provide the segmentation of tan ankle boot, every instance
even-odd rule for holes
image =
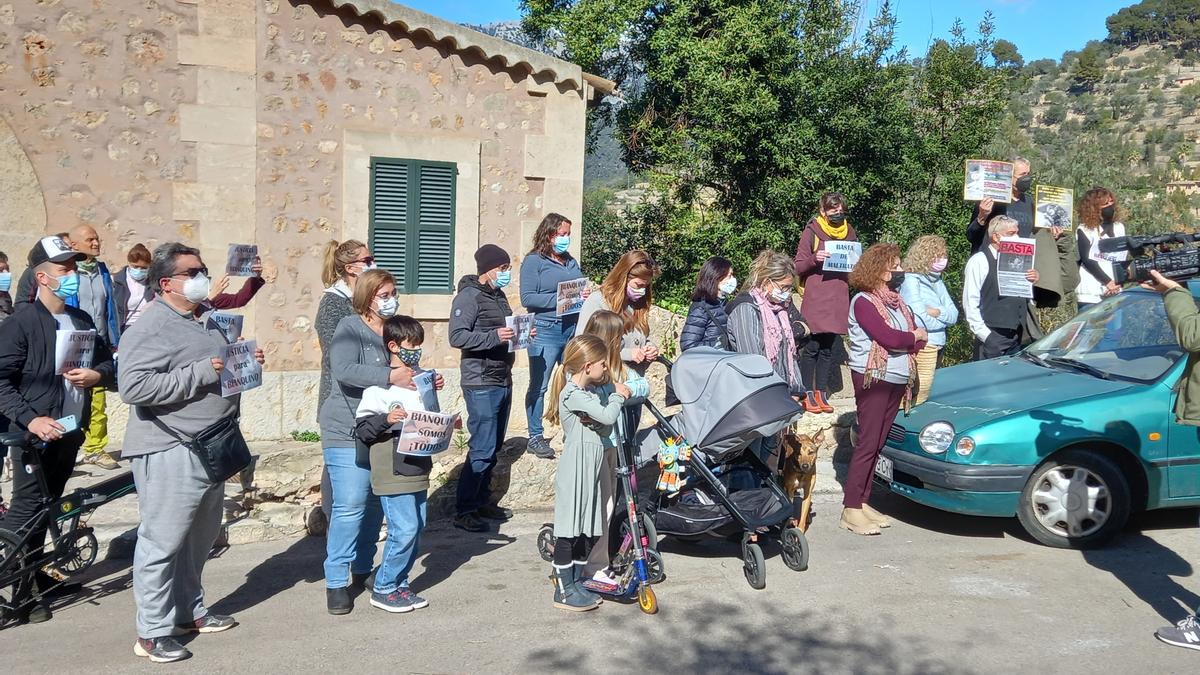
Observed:
[[[863,514],[880,528],[888,528],[892,526],[889,519],[881,513],[876,510],[868,504],[864,503],[862,507]]]
[[[841,527],[859,535],[877,535],[881,534],[879,527],[873,521],[867,517],[862,509],[844,508],[841,516],[840,523]]]

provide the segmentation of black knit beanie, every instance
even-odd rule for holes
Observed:
[[[494,269],[510,263],[511,259],[508,253],[503,249],[493,244],[485,244],[478,249],[474,255],[477,266],[477,272],[481,275]]]

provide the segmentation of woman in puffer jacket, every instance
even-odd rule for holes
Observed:
[[[714,256],[706,261],[699,272],[690,307],[680,337],[680,346],[681,352],[697,346],[706,346],[728,350],[728,341],[726,333],[728,320],[724,302],[737,288],[737,280],[732,271],[732,263],[724,257]]]

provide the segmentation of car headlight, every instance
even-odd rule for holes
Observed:
[[[943,454],[948,450],[955,436],[955,430],[951,424],[943,421],[931,423],[924,427],[919,435],[919,442],[921,449],[930,454]]]
[[[956,445],[956,453],[960,456],[966,456],[972,453],[976,446],[975,441],[970,436],[965,436],[960,439]]]

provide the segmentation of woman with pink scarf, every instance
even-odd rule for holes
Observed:
[[[734,298],[727,307],[729,349],[734,352],[764,355],[771,363],[776,374],[788,383],[790,391],[799,402],[805,391],[801,378],[797,346],[803,344],[808,335],[808,329],[793,302],[793,293],[797,280],[793,262],[787,255],[768,250],[760,253],[752,264],[746,290]],[[777,444],[777,439],[765,439],[759,455],[767,459]]]
[[[900,263],[900,249],[896,244],[880,243],[867,249],[849,276],[849,285],[860,292],[851,299],[849,322],[849,362],[854,389],[859,431],[844,486],[843,510],[840,526],[858,535],[876,535],[891,523],[868,504],[874,469],[888,432],[901,406],[907,411],[912,403],[913,387],[917,378],[916,354],[927,344],[927,330],[918,326],[911,311],[898,293],[905,275]]]

